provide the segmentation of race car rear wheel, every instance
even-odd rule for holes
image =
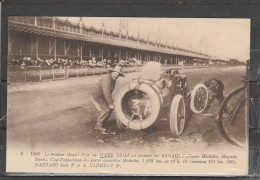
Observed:
[[[183,131],[185,126],[186,116],[186,111],[184,99],[182,95],[178,94],[173,98],[173,99],[171,104],[169,116],[170,124],[170,129],[174,137],[175,135],[176,137],[181,135]]]
[[[203,84],[197,84],[194,88],[191,93],[191,97],[190,106],[192,112],[196,114],[200,114],[201,113],[206,109],[208,102],[208,92],[207,87]]]
[[[161,103],[159,95],[156,89],[150,85],[141,83],[134,87],[130,88],[130,86],[126,87],[126,88],[121,90],[119,94],[117,95],[115,103],[115,111],[117,124],[120,129],[123,125],[131,129],[138,130],[145,129],[151,126],[158,118],[161,107]]]

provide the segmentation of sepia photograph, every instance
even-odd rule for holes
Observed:
[[[8,59],[7,120],[7,160],[6,164],[8,173],[54,173],[94,175],[248,175],[248,150],[250,59],[250,19],[214,18],[193,18],[95,17],[22,16],[8,16]]]

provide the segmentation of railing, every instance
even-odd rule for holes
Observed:
[[[96,68],[84,67],[76,66],[68,68],[69,67],[60,67],[38,66],[14,66],[10,65],[8,68],[8,83],[12,83],[33,82],[45,81],[63,79],[82,77],[88,77],[99,76],[105,74],[107,74],[109,69],[113,69],[111,68]],[[141,66],[138,67],[125,67],[122,69],[124,74],[125,73],[140,72]]]
[[[112,67],[108,68],[103,67],[97,68],[83,67],[77,66],[73,66],[69,68],[67,67],[61,67],[39,66],[27,66],[9,65],[8,70],[8,83],[16,83],[31,82],[50,81],[62,79],[74,78],[83,77],[90,77],[99,76],[104,74],[108,74],[108,70],[114,69]],[[186,66],[178,65],[162,65],[162,70],[168,69],[171,68],[179,69],[202,68],[212,67],[213,66],[203,65],[184,65]],[[142,67],[143,66],[135,66],[131,67],[123,67],[122,70],[124,74],[129,73],[140,72]]]

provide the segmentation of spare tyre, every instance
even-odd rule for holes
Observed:
[[[151,126],[157,119],[162,105],[160,92],[154,87],[150,84],[142,83],[137,83],[134,85],[130,83],[127,87],[121,90],[118,94],[115,101],[115,111],[117,124],[119,124],[121,128],[120,121],[124,125],[131,129],[138,130],[145,129]]]

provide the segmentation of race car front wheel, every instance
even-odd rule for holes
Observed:
[[[178,94],[173,98],[173,99],[171,104],[169,116],[170,124],[170,129],[173,135],[174,136],[176,137],[181,135],[184,129],[186,118],[186,112],[184,99],[182,95]]]
[[[203,113],[203,112],[206,108],[208,104],[208,92],[207,87],[203,84],[197,84],[194,88],[191,93],[191,97],[190,106],[192,112],[196,114],[198,114]]]

